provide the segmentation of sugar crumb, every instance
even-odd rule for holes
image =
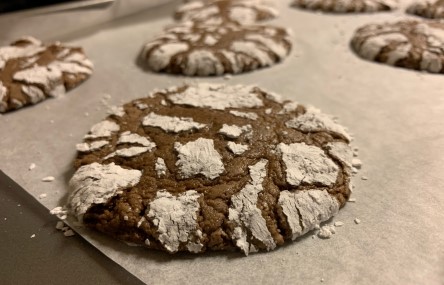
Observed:
[[[64,223],[62,221],[58,221],[56,225],[56,229],[58,230],[62,230],[64,227]]]
[[[29,171],[33,170],[36,166],[36,164],[35,163],[31,163],[28,168]]]
[[[30,236],[31,239],[35,237],[37,235],[33,234]]]
[[[344,225],[345,224],[341,221],[338,221],[334,223],[335,228],[336,227],[340,227]]]
[[[348,202],[356,202],[356,199],[354,198],[350,198],[349,197]]]
[[[354,221],[356,224],[360,224],[361,222],[361,220],[357,218],[355,218]]]
[[[47,194],[45,193],[40,194],[38,197],[40,198],[38,199],[43,199],[47,197]]]
[[[42,178],[41,181],[46,182],[51,182],[55,180],[56,179],[52,176],[49,176]]]
[[[352,166],[358,169],[360,169],[362,166],[362,162],[361,160],[357,158],[353,158],[352,161]]]
[[[70,229],[68,230],[63,233],[65,237],[70,237],[75,235],[74,231],[73,231]]]
[[[366,176],[362,176],[361,179],[364,180],[368,180],[368,177]]]

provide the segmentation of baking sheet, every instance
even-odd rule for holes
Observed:
[[[288,59],[276,66],[247,74],[237,75],[226,81],[222,78],[190,78],[149,73],[136,66],[136,58],[144,42],[160,32],[165,25],[173,23],[170,18],[176,2],[79,33],[67,35],[59,39],[83,46],[95,64],[95,72],[91,79],[61,98],[46,101],[35,106],[0,116],[0,168],[4,171],[36,198],[44,192],[49,196],[38,201],[50,209],[66,201],[67,182],[72,174],[72,162],[75,156],[75,146],[92,125],[106,116],[106,105],[117,105],[148,94],[149,90],[180,84],[186,80],[250,84],[255,84],[305,104],[312,104],[327,113],[339,116],[342,124],[348,127],[355,139],[354,144],[359,147],[360,158],[364,163],[363,169],[354,179],[356,203],[348,203],[333,220],[345,223],[330,240],[322,240],[309,236],[271,252],[255,254],[245,257],[238,253],[209,253],[196,256],[185,254],[170,255],[129,246],[80,228],[79,232],[101,251],[148,284],[179,284],[199,282],[210,284],[239,284],[244,283],[267,284],[279,282],[285,284],[342,284],[444,284],[444,121],[444,76],[421,73],[363,61],[354,55],[349,49],[348,43],[355,29],[366,23],[409,18],[401,9],[394,13],[382,13],[370,15],[326,15],[287,8],[291,1],[279,1],[280,17],[270,23],[292,28],[294,48]],[[41,182],[41,178],[51,175],[57,177],[53,183]],[[27,170],[31,162],[38,166],[32,171]],[[362,222],[358,225],[352,221],[358,217]],[[367,176],[369,180],[361,180],[361,176]]]

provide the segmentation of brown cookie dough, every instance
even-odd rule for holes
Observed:
[[[191,21],[215,24],[220,24],[230,22],[234,22],[240,24],[252,24],[256,22],[271,19],[276,17],[278,13],[277,10],[256,0],[245,1],[231,0],[219,0],[210,2],[198,1],[190,2],[182,5],[177,9],[174,16],[176,20],[185,21],[191,20]]]
[[[353,156],[349,143],[350,137],[342,126],[312,107],[308,108],[291,101],[285,101],[278,95],[253,86],[231,86],[203,83],[156,91],[146,97],[127,103],[103,121],[93,126],[82,143],[77,145],[78,155],[75,163],[76,171],[69,183],[71,190],[68,201],[68,211],[86,225],[126,242],[170,252],[187,251],[198,253],[210,250],[226,250],[239,249],[246,254],[259,250],[272,250],[286,240],[294,240],[317,227],[320,223],[329,219],[345,204],[350,194],[351,161]]]
[[[407,12],[411,14],[426,18],[435,19],[443,19],[444,17],[444,0],[422,0],[424,1],[419,1],[412,4],[407,8]]]
[[[241,73],[272,65],[284,59],[289,53],[291,49],[291,44],[288,31],[282,28],[270,26],[240,26],[236,24],[217,25],[207,24],[198,24],[191,22],[186,22],[168,29],[160,36],[145,45],[141,54],[141,58],[151,70],[155,71],[196,76],[221,75],[225,73]]]
[[[386,11],[395,9],[398,5],[398,0],[294,0],[292,6],[310,10],[319,10],[324,12],[341,13],[368,13],[373,12]]]
[[[429,21],[405,20],[393,23],[370,24],[360,28],[356,31],[352,39],[351,44],[354,51],[362,58],[404,68],[425,71],[433,73],[444,73],[444,23]]]
[[[81,48],[66,46],[58,42],[47,45],[32,37],[23,37],[13,43],[9,46],[0,47],[0,113],[18,109],[27,105],[35,104],[49,97],[55,97],[65,93],[65,91],[75,87],[85,80],[91,75],[93,67],[91,61],[87,59]]]

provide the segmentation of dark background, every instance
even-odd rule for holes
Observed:
[[[83,1],[85,0],[0,0],[0,13],[3,13],[16,11],[33,8],[41,7],[56,4],[70,2]]]

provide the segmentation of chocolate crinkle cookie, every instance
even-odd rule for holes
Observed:
[[[343,127],[315,108],[284,100],[278,95],[253,86],[231,86],[201,83],[152,92],[148,97],[137,99],[114,110],[114,114],[93,126],[82,142],[77,145],[78,154],[75,163],[76,171],[70,181],[70,192],[67,206],[69,213],[88,226],[125,242],[174,253],[180,251],[199,253],[211,250],[241,250],[245,255],[260,250],[271,251],[288,240],[295,240],[335,215],[346,202],[350,194],[350,186],[352,151],[349,145],[350,137]]]
[[[8,46],[0,47],[0,113],[18,109],[25,106],[37,103],[49,97],[56,97],[65,93],[65,91],[75,87],[88,78],[92,74],[93,65],[90,60],[86,58],[82,48],[66,46],[58,42],[47,45],[32,37],[23,37]]]
[[[167,29],[164,33],[145,45],[141,54],[141,58],[152,71],[163,72],[193,76],[221,75],[227,73],[235,74],[269,66],[281,61],[288,55],[291,49],[291,43],[289,37],[289,33],[286,29],[277,27],[256,25],[248,26],[242,26],[235,24],[216,25],[212,24],[198,24],[190,20]]]
[[[369,24],[358,29],[352,39],[351,44],[354,51],[361,57],[368,60],[380,62],[395,66],[435,73],[444,73],[444,23],[435,21],[426,21],[404,20],[393,23]]]
[[[325,12],[338,13],[368,13],[375,12],[392,10],[398,7],[398,0],[295,0],[291,6],[311,10],[317,10]]]
[[[435,19],[444,19],[444,0],[424,0],[420,1],[417,1],[412,4],[407,8],[407,12],[411,14],[426,18]]]
[[[187,3],[180,6],[176,11],[174,16],[176,20],[185,21],[191,20],[197,22],[202,22],[216,24],[220,24],[226,22],[235,22],[239,24],[252,24],[256,22],[275,18],[278,14],[277,10],[272,7],[268,4],[264,4],[262,1],[256,0],[245,0],[241,1],[237,0],[217,0],[215,1],[196,1]]]

